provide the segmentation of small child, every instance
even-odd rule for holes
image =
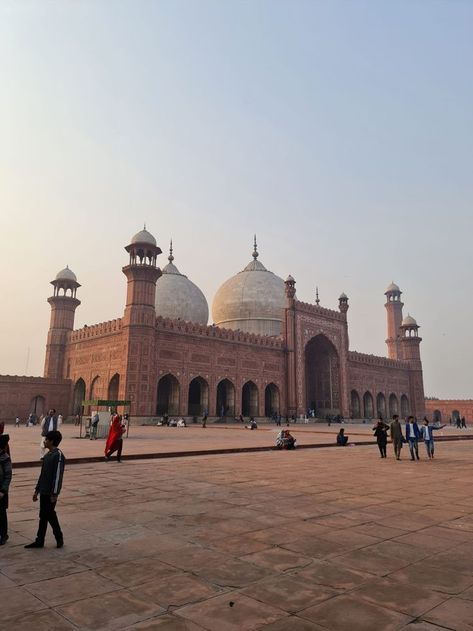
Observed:
[[[5,545],[9,537],[8,534],[8,522],[7,518],[8,500],[8,493],[12,475],[12,466],[8,450],[9,434],[1,434],[0,437],[0,545]]]

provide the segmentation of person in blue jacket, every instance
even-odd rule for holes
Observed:
[[[419,460],[418,445],[418,441],[421,435],[421,432],[419,428],[416,420],[413,416],[409,416],[406,422],[405,430],[405,434],[407,442],[408,442],[411,456],[411,460]]]
[[[424,441],[429,459],[434,459],[434,436],[433,432],[436,430],[441,429],[446,425],[434,426],[429,425],[428,419],[424,416],[424,423],[421,429],[421,436]]]

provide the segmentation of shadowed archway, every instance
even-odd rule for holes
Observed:
[[[305,375],[306,397],[306,408],[316,409],[318,416],[329,414],[339,414],[341,410],[340,397],[340,363],[336,348],[325,335],[319,334],[310,340],[305,347]]]
[[[249,381],[244,384],[242,391],[242,416],[250,416],[257,417],[259,412],[258,403],[258,389],[256,385],[253,381]]]
[[[280,397],[279,388],[273,383],[271,383],[266,386],[265,391],[265,416],[269,418],[274,414],[279,413],[280,407]]]
[[[158,382],[156,412],[158,415],[162,415],[166,414],[171,415],[177,415],[179,411],[179,395],[180,387],[177,378],[171,374],[167,374],[160,378]]]
[[[188,416],[199,416],[205,413],[208,413],[208,394],[209,390],[207,381],[201,377],[196,377],[189,383],[188,398]]]
[[[233,383],[228,379],[224,379],[218,383],[217,390],[216,407],[217,415],[221,418],[228,416],[233,418],[235,414],[235,389]]]

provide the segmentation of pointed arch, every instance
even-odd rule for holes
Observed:
[[[173,374],[169,373],[159,378],[157,386],[157,394],[156,415],[162,415],[166,414],[171,415],[177,415],[179,411],[179,405],[180,385],[178,379]]]
[[[393,393],[391,393],[389,397],[389,413],[390,417],[392,417],[399,414],[399,407],[398,400],[397,396]]]
[[[81,414],[82,410],[82,403],[85,399],[86,387],[85,381],[80,377],[76,382],[74,386],[73,397],[73,403],[72,412],[74,415]]]
[[[195,378],[189,383],[188,396],[188,416],[199,416],[205,413],[208,413],[208,403],[209,389],[207,381],[202,377],[200,376]]]
[[[265,416],[269,418],[275,414],[278,414],[280,410],[280,394],[279,389],[276,384],[271,383],[266,386],[265,391]]]
[[[372,392],[366,391],[363,397],[364,418],[371,419],[374,417],[374,412],[373,397],[371,393]]]
[[[119,400],[119,395],[120,375],[116,372],[112,377],[109,382],[108,389],[108,393],[107,400]]]
[[[242,416],[251,416],[255,417],[259,415],[258,398],[258,389],[255,383],[251,380],[246,382],[243,386],[242,391],[241,402]]]
[[[351,414],[354,419],[356,419],[361,418],[361,411],[360,398],[358,393],[356,390],[352,390],[351,393]]]
[[[217,415],[222,418],[227,416],[234,417],[235,413],[235,388],[233,383],[229,379],[225,378],[218,383],[216,395],[216,407]]]
[[[98,399],[102,398],[102,380],[100,376],[101,375],[97,375],[92,379],[90,387],[90,395],[89,397],[91,400]]]
[[[406,418],[409,416],[410,412],[410,407],[408,397],[404,394],[402,394],[400,403],[401,409],[401,417]]]
[[[386,417],[387,412],[386,405],[386,399],[384,393],[379,393],[377,394],[376,401],[376,412],[378,417],[380,417],[381,416],[384,420]]]

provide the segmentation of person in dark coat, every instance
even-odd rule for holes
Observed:
[[[400,455],[404,439],[401,426],[399,422],[399,415],[395,414],[391,423],[390,428],[390,432],[391,438],[394,448],[395,455],[397,460],[400,460]]]
[[[387,458],[387,444],[389,427],[380,417],[376,425],[373,429],[373,433],[376,438],[381,458]]]
[[[348,442],[348,436],[345,436],[344,432],[344,428],[340,428],[336,441],[338,446],[346,446]]]
[[[48,451],[43,458],[41,471],[33,496],[33,503],[40,499],[39,524],[36,539],[33,543],[23,546],[28,549],[37,548],[43,548],[48,524],[51,525],[56,540],[57,548],[62,548],[64,544],[63,534],[58,519],[56,512],[56,504],[61,490],[64,471],[65,461],[64,455],[58,447],[62,439],[61,433],[57,430],[52,430],[47,433],[45,437],[45,446]]]
[[[7,448],[8,448],[9,436],[8,434],[1,434],[0,437],[0,546],[4,545],[8,539],[8,521],[7,516],[9,487],[12,477],[12,467]]]

